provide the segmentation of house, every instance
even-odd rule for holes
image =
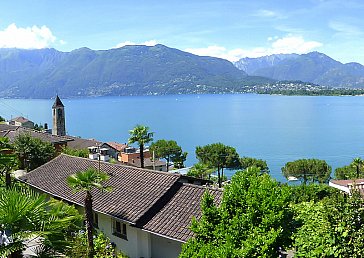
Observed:
[[[38,138],[43,141],[51,143],[55,148],[56,150],[60,152],[63,147],[66,147],[68,142],[73,141],[73,139],[65,136],[60,136],[54,135],[44,132],[37,131],[35,130],[20,126],[15,126],[3,124],[0,124],[0,136],[3,137],[7,137],[11,143],[14,142],[15,138],[20,135],[23,134],[29,134],[31,137]]]
[[[120,153],[118,157],[118,161],[124,164],[136,167],[141,167],[140,152],[139,147],[138,149],[133,147],[127,146]],[[144,148],[144,168],[154,170],[163,171],[167,171],[167,163],[158,159],[153,160],[151,156],[151,154],[148,148]]]
[[[72,139],[72,141],[68,142],[67,147],[78,150],[85,149],[86,149],[93,146],[99,146],[103,143],[94,139],[85,139],[80,137],[76,137],[67,135],[67,139],[68,138]]]
[[[17,117],[12,119],[7,123],[10,125],[26,127],[32,129],[34,128],[34,122],[33,122],[30,120],[24,117],[20,116],[21,117]]]
[[[164,257],[178,257],[183,243],[194,235],[189,228],[192,217],[200,218],[201,214],[200,205],[201,199],[205,191],[209,191],[215,198],[216,203],[220,203],[222,195],[222,190],[185,183],[183,176],[178,174],[155,171],[122,165],[103,162],[62,154],[42,166],[19,178],[19,180],[39,191],[76,205],[82,210],[84,193],[74,193],[71,188],[67,185],[66,178],[70,175],[91,167],[97,168],[109,174],[110,178],[104,185],[113,187],[111,192],[103,192],[99,190],[92,190],[95,222],[98,229],[105,233],[115,245],[117,249],[122,251],[132,258],[137,257],[153,258]]]
[[[123,163],[126,164],[134,163],[131,161],[135,160],[140,159],[140,149],[138,148],[139,149],[132,147],[129,146],[123,149],[125,150],[119,154],[118,160]],[[151,158],[151,155],[148,148],[145,148],[143,152],[144,155],[144,159]]]
[[[329,186],[333,187],[342,191],[350,195],[353,189],[359,190],[360,193],[363,197],[364,195],[364,179],[355,179],[353,180],[330,180],[329,182]]]

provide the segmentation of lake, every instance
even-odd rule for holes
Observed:
[[[148,125],[155,134],[155,139],[174,139],[188,154],[187,166],[196,163],[194,151],[196,146],[219,142],[235,147],[240,155],[260,158],[266,160],[270,168],[272,176],[278,180],[284,182],[284,178],[281,174],[281,168],[286,162],[301,158],[317,158],[326,160],[334,168],[349,164],[354,157],[363,157],[364,149],[364,97],[288,96],[278,96],[247,94],[238,94],[234,95],[180,95],[125,97],[105,97],[74,99],[63,99],[66,116],[66,129],[68,134],[85,138],[93,138],[103,141],[127,142],[129,135],[128,131],[138,124]],[[22,115],[37,123],[48,123],[51,128],[52,122],[51,106],[55,100],[25,99],[0,99],[0,115],[8,119],[17,116]]]

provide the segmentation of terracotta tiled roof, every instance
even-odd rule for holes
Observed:
[[[104,184],[113,188],[112,192],[102,192],[98,190],[92,190],[94,210],[123,220],[133,224],[138,227],[153,233],[161,235],[184,242],[194,234],[189,230],[192,217],[200,218],[201,214],[200,204],[202,196],[207,189],[214,195],[217,203],[220,203],[222,192],[221,190],[206,188],[180,182],[181,175],[172,173],[161,172],[131,167],[122,165],[100,162],[101,170],[109,174],[111,178]],[[20,178],[20,180],[36,188],[53,196],[63,199],[81,206],[83,206],[84,193],[74,193],[65,181],[68,176],[77,172],[85,170],[90,167],[98,168],[99,162],[97,161],[61,154],[61,155],[40,167]]]
[[[343,186],[348,187],[350,185],[358,184],[362,184],[364,183],[364,179],[357,179],[353,180],[330,180],[332,183]]]
[[[110,178],[106,184],[108,186],[112,186],[113,190],[109,193],[96,190],[92,191],[95,210],[129,222],[134,223],[147,211],[151,208],[156,201],[161,198],[178,179],[179,175],[153,171],[148,170],[138,169],[131,167],[103,162],[100,162],[101,170],[109,174]],[[42,166],[36,169],[20,179],[30,185],[52,195],[83,206],[83,199],[84,193],[74,193],[71,188],[67,185],[66,178],[70,175],[79,171],[83,171],[90,167],[98,168],[98,161],[61,154],[61,155]]]
[[[184,242],[194,235],[193,233],[189,228],[193,217],[200,218],[201,216],[201,208],[200,206],[201,200],[205,191],[209,191],[215,198],[215,203],[219,204],[221,201],[223,191],[216,189],[211,189],[204,187],[188,184],[182,184],[182,182],[180,187],[170,200],[170,201],[163,206],[156,214],[143,225],[139,226],[149,231],[158,233]]]
[[[123,144],[115,142],[107,142],[108,145],[116,150],[120,152],[124,150],[124,149],[129,146],[127,144]]]

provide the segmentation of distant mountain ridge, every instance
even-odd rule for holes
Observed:
[[[297,55],[299,54],[289,54],[273,55],[256,58],[243,58],[233,64],[240,69],[244,71],[249,75],[261,76],[277,80],[298,80],[312,83],[324,86],[339,87],[364,88],[364,66],[358,63],[351,63],[343,64],[322,53],[316,52],[310,52],[312,53]]]
[[[254,76],[250,77],[227,60],[211,57],[203,57],[161,45],[151,46],[135,45],[114,49],[97,51],[86,48],[82,48],[69,52],[61,52],[54,49],[25,50],[21,49],[0,49],[0,97],[51,98],[57,93],[64,97],[88,96],[176,94],[228,92],[245,85],[270,82],[273,80]]]

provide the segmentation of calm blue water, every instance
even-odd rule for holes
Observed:
[[[364,156],[364,97],[333,97],[283,96],[255,95],[205,95],[118,97],[108,97],[77,99],[62,99],[66,109],[66,127],[68,134],[107,141],[127,142],[128,136],[128,131],[138,124],[148,125],[155,134],[155,139],[175,139],[188,154],[187,166],[196,162],[194,151],[196,146],[219,142],[235,147],[241,156],[249,156],[267,160],[272,176],[281,181],[286,181],[281,174],[281,168],[286,162],[301,158],[317,158],[326,160],[333,168],[349,164],[354,157]],[[50,126],[52,122],[51,111],[53,100],[0,99],[0,115],[9,118],[17,116],[22,114],[37,123],[47,122]]]

